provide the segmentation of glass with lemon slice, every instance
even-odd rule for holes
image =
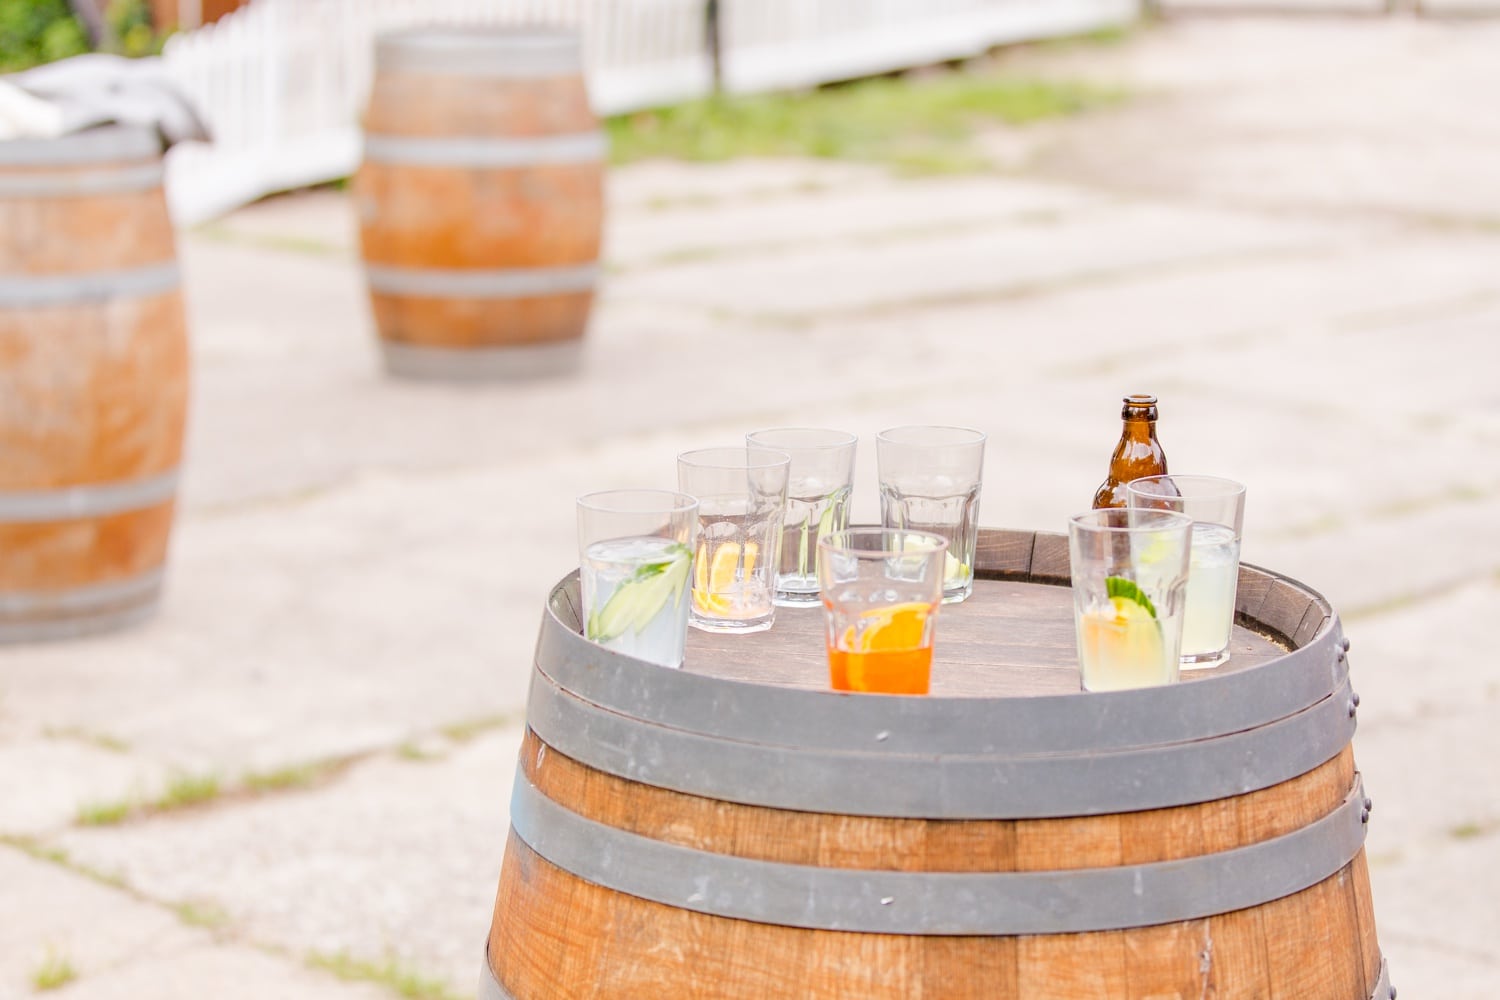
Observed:
[[[1083,687],[1091,692],[1166,685],[1178,681],[1192,523],[1191,518],[1178,513],[1137,508],[1098,509],[1069,519],[1071,577],[1078,653]]]
[[[936,614],[942,602],[947,539],[931,533],[885,528],[855,528],[823,535],[818,544],[817,569],[827,628],[826,634],[831,686],[837,691],[892,694],[925,695],[929,691]]]
[[[694,560],[690,625],[707,632],[748,633],[771,628],[775,610],[773,601],[790,462],[786,452],[758,447],[728,447],[694,450],[678,455],[678,488],[698,499],[700,532]]]
[[[653,490],[622,490],[593,493],[578,498],[577,509],[580,555],[580,585],[585,637],[610,649],[666,667],[682,666],[690,603],[688,585],[698,527],[698,502],[687,494]]]

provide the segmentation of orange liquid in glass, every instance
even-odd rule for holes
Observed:
[[[932,646],[898,650],[878,650],[867,652],[848,651],[829,645],[828,652],[832,688],[837,691],[871,693],[926,695],[929,691],[932,655]]]

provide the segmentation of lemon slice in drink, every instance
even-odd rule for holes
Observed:
[[[688,578],[692,555],[685,545],[670,547],[671,558],[641,565],[631,577],[620,584],[601,608],[588,619],[586,635],[591,641],[608,642],[629,630],[639,634],[670,602],[677,603]]]
[[[1090,611],[1082,617],[1080,639],[1095,661],[1115,665],[1119,668],[1149,669],[1163,661],[1164,649],[1160,624],[1150,601],[1134,582],[1124,578],[1110,577],[1107,581],[1109,605]]]

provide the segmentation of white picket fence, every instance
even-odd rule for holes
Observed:
[[[216,140],[210,145],[180,144],[168,156],[168,191],[174,217],[180,226],[195,224],[274,191],[332,180],[352,173],[360,159],[359,115],[367,98],[372,72],[372,38],[380,32],[423,24],[544,24],[574,27],[582,32],[591,100],[599,114],[608,114],[677,102],[709,93],[712,73],[704,42],[704,0],[260,0],[212,25],[172,37],[162,58],[173,77],[204,114]],[[1139,14],[1139,0],[721,0],[722,67],[725,90],[747,92],[804,86],[976,55],[998,44],[1071,34],[1129,22]]]

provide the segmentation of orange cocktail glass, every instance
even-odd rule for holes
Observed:
[[[921,695],[929,692],[935,620],[940,601],[947,540],[934,534],[897,529],[857,528],[828,535],[819,541],[819,577],[827,625],[826,638],[832,688],[837,691]]]

